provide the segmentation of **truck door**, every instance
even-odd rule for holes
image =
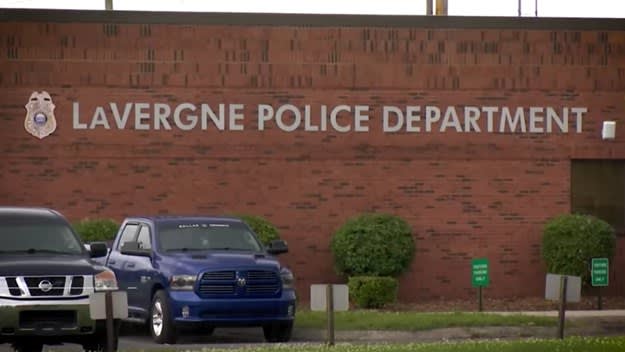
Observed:
[[[155,276],[151,257],[141,256],[127,256],[124,269],[128,277],[129,282],[128,301],[129,306],[135,307],[139,310],[147,314],[151,301],[150,293],[153,280]],[[136,242],[138,242],[140,249],[151,250],[152,248],[151,230],[149,224],[141,224]]]
[[[118,283],[119,289],[127,292],[129,298],[130,298],[129,281],[129,277],[128,273],[125,269],[125,262],[128,256],[120,254],[120,249],[125,242],[129,242],[136,241],[136,239],[140,225],[136,223],[126,223],[123,228],[119,239],[111,250],[107,262],[107,266],[115,273]],[[130,308],[130,299],[128,302]]]

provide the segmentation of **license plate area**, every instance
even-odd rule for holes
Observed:
[[[20,312],[19,317],[19,325],[20,329],[31,329],[44,331],[51,330],[74,328],[77,326],[77,312],[72,310],[28,310]]]

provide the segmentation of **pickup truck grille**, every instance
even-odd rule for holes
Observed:
[[[235,271],[217,271],[213,272],[208,272],[203,274],[202,279],[203,280],[211,281],[220,280],[234,280],[235,278]]]
[[[53,298],[74,297],[81,296],[93,291],[93,287],[85,287],[91,285],[92,280],[91,276],[16,276],[10,277],[0,278],[0,283],[5,282],[8,289],[9,297],[22,298],[43,298],[48,297]]]
[[[210,295],[223,295],[234,294],[235,292],[235,287],[233,284],[227,285],[205,284],[201,284],[203,285],[200,285],[200,292],[201,294]]]
[[[259,284],[252,284],[247,287],[247,291],[245,291],[249,294],[258,295],[271,295],[275,293],[279,288],[279,284],[267,284],[263,285]]]
[[[269,280],[276,280],[277,276],[275,272],[269,271],[248,271],[248,280],[256,281]]]
[[[281,281],[277,272],[265,270],[252,270],[248,271],[225,271],[207,272],[202,275],[200,280],[198,292],[202,297],[211,298],[247,297],[251,298],[272,297],[279,295],[281,287]]]

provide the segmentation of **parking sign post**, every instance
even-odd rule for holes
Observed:
[[[581,298],[581,293],[582,281],[580,276],[571,276],[549,273],[546,275],[545,290],[545,298],[548,300],[557,301],[559,302],[558,315],[558,323],[557,334],[558,338],[563,339],[564,337],[565,316],[566,306],[568,302],[580,302]]]
[[[349,311],[349,290],[347,285],[343,284],[313,284],[310,288],[311,295],[310,304],[311,311],[325,311],[327,316],[326,327],[327,327],[326,342],[328,346],[335,346],[335,322],[334,315],[335,311]]]
[[[334,346],[335,342],[334,333],[334,302],[333,285],[329,283],[326,287],[327,316],[327,344],[330,346]]]
[[[567,297],[567,276],[560,276],[560,298],[558,316],[559,314],[558,325],[558,338],[563,339],[564,337],[565,316]]]
[[[598,293],[598,310],[602,310],[602,304],[601,287],[606,287],[609,283],[609,262],[608,258],[592,258],[591,263],[591,283],[593,287],[597,287]]]
[[[114,341],[115,337],[114,324],[113,303],[112,292],[108,290],[105,294],[105,300],[106,322],[107,344],[106,352],[114,352]]]
[[[487,258],[478,258],[472,260],[471,264],[472,268],[472,286],[478,288],[478,311],[483,311],[483,303],[482,288],[488,286],[490,281],[489,276],[489,263]]]

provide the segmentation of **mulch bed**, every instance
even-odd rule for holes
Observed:
[[[546,300],[542,297],[533,297],[527,298],[511,298],[501,299],[483,298],[483,311],[535,311],[558,310],[558,303]],[[436,300],[428,300],[423,302],[410,304],[397,304],[387,307],[386,310],[397,311],[405,311],[407,310],[429,312],[470,311],[478,311],[478,302],[476,297],[475,299],[459,300],[448,300],[444,299]],[[597,297],[587,296],[582,298],[581,302],[573,303],[567,303],[567,310],[592,310],[597,309],[598,303]],[[602,297],[602,309],[606,310],[621,309],[625,309],[625,297]]]

